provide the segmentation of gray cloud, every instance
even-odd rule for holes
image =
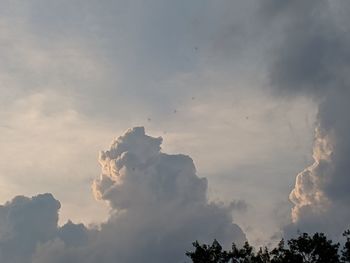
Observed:
[[[230,203],[230,208],[233,210],[244,212],[248,209],[249,206],[246,201],[242,200],[235,200]]]
[[[5,1],[0,4],[2,19],[0,24],[10,32],[4,32],[2,42],[6,48],[0,47],[0,53],[4,61],[2,69],[6,76],[6,83],[12,86],[12,96],[17,97],[44,90],[54,89],[69,97],[74,102],[74,106],[84,113],[101,117],[114,117],[121,104],[134,103],[144,107],[149,111],[159,116],[167,112],[172,112],[176,104],[194,96],[187,86],[175,85],[174,81],[183,74],[187,76],[193,74],[194,79],[203,71],[216,66],[226,70],[241,67],[238,62],[250,52],[245,52],[247,33],[245,19],[253,13],[254,1],[221,1],[220,6],[209,1],[166,1],[152,0],[146,4],[139,0],[127,1],[122,0],[116,1],[61,1],[55,4],[37,0],[24,3],[20,1]],[[114,102],[118,97],[123,97],[123,101]],[[205,87],[199,87],[203,93]]]
[[[93,206],[87,197],[82,194],[96,168],[92,160],[96,147],[110,134],[127,126],[144,125],[169,138],[166,148],[172,144],[172,150],[182,152],[184,148],[196,158],[202,174],[214,169],[211,177],[241,162],[257,163],[257,157],[263,165],[250,170],[255,178],[261,177],[261,170],[265,169],[267,176],[274,177],[262,158],[269,159],[282,155],[286,148],[270,142],[275,142],[278,135],[282,142],[288,142],[278,119],[284,106],[276,110],[272,101],[256,91],[261,68],[261,41],[255,41],[258,30],[251,30],[255,20],[254,11],[257,5],[256,1],[245,0],[233,1],[166,1],[152,0],[145,3],[141,1],[62,1],[55,3],[37,0],[27,1],[4,1],[0,3],[0,25],[2,29],[0,51],[3,62],[0,66],[1,96],[0,108],[12,114],[1,116],[5,125],[10,124],[15,128],[1,145],[6,157],[1,166],[3,174],[11,174],[4,183],[13,183],[17,189],[6,187],[8,195],[2,197],[5,201],[12,192],[30,194],[47,190],[54,193],[64,205],[61,218],[72,218],[87,221],[103,218],[95,209],[84,212],[77,209],[83,201],[86,207]],[[246,192],[269,192],[253,183]],[[12,155],[22,156],[25,161],[18,165],[11,163]],[[273,197],[269,196],[270,200],[259,198],[260,202],[269,203]],[[26,156],[27,149],[39,153]],[[45,152],[45,162],[40,158],[41,152]],[[240,188],[235,182],[232,192]],[[70,120],[61,122],[59,115]],[[230,192],[226,200],[233,200]],[[20,107],[28,103],[30,108]],[[250,68],[260,69],[258,73]],[[88,163],[81,168],[80,163]],[[237,195],[233,198],[245,198]],[[32,173],[37,180],[32,180]]]
[[[220,206],[213,203],[208,203],[207,194],[207,179],[198,177],[192,160],[189,156],[181,155],[170,155],[160,152],[161,138],[155,138],[145,135],[144,128],[140,127],[129,130],[113,142],[109,150],[100,154],[100,163],[102,167],[102,173],[100,178],[94,182],[94,191],[97,196],[109,202],[118,214],[110,219],[103,227],[101,233],[103,241],[103,247],[112,245],[113,235],[126,237],[125,241],[133,246],[140,253],[130,254],[130,250],[123,246],[114,248],[115,257],[122,257],[121,262],[138,262],[146,255],[153,262],[162,262],[166,256],[172,262],[180,262],[183,257],[183,252],[194,239],[209,241],[215,237],[227,245],[234,240],[240,244],[246,238],[238,226],[232,223],[231,209]],[[139,233],[143,232],[142,238]],[[107,257],[106,262],[111,259]]]
[[[349,2],[333,2],[324,0],[322,1],[285,1],[277,6],[268,5],[263,8],[264,12],[270,16],[270,23],[280,23],[282,41],[276,49],[270,71],[270,77],[272,86],[277,93],[288,96],[307,95],[315,99],[319,104],[313,153],[314,163],[297,176],[295,187],[289,196],[294,205],[292,212],[293,224],[285,228],[287,233],[296,232],[296,228],[303,231],[324,231],[337,235],[349,226],[350,215],[347,211],[346,206],[350,197],[349,192],[350,182],[349,178],[350,164],[348,158],[350,151],[350,144],[349,133],[350,129],[349,106],[350,93],[348,71],[350,64],[350,53],[348,47],[350,42],[344,22],[349,23],[347,16],[339,14],[339,10],[350,8]]]
[[[32,93],[46,94],[51,100],[40,109],[45,115],[71,109],[88,117],[95,126],[96,115],[102,123],[107,118],[117,119],[120,126],[138,124],[149,117],[161,129],[194,134],[192,143],[202,144],[201,155],[206,144],[198,141],[198,133],[208,126],[227,126],[226,134],[232,135],[241,113],[250,130],[257,133],[256,138],[268,138],[270,142],[256,147],[264,148],[264,153],[259,152],[250,158],[250,162],[256,162],[256,155],[267,157],[265,150],[272,145],[278,145],[277,134],[268,132],[260,134],[259,129],[269,131],[281,129],[271,118],[279,108],[267,112],[266,126],[257,126],[257,119],[240,112],[235,115],[229,111],[211,116],[229,105],[231,98],[244,104],[245,100],[240,95],[240,89],[252,90],[265,70],[264,65],[271,61],[269,75],[274,92],[287,97],[307,94],[319,103],[318,128],[316,142],[326,139],[332,150],[331,160],[307,169],[299,178],[295,189],[303,190],[303,195],[292,197],[296,210],[304,211],[307,206],[302,199],[312,200],[314,207],[319,207],[316,201],[319,192],[325,197],[320,206],[331,201],[333,207],[340,207],[347,197],[347,179],[344,172],[347,168],[346,155],[349,149],[346,136],[349,122],[344,113],[348,108],[346,101],[349,97],[347,72],[348,68],[348,4],[328,1],[265,1],[258,16],[255,12],[258,5],[256,1],[200,1],[150,1],[146,4],[141,1],[62,1],[55,3],[38,0],[25,2],[21,1],[1,1],[0,6],[0,25],[2,30],[0,53],[3,62],[0,67],[2,88],[1,108],[9,109],[8,104],[13,104],[12,112],[19,107],[16,103],[21,97],[30,98]],[[112,172],[137,175],[127,179],[122,187],[115,182],[118,174],[104,176],[101,181],[96,181],[96,192],[116,209],[124,210],[153,204],[149,200],[173,199],[178,203],[187,200],[199,202],[206,194],[205,181],[192,176],[188,183],[197,189],[189,196],[188,189],[179,187],[167,188],[167,180],[160,185],[169,192],[151,192],[155,180],[142,175],[137,159],[127,154],[123,157],[106,154],[100,158],[119,158],[122,169],[111,166]],[[75,245],[61,241],[72,231],[68,230],[42,246],[35,259],[45,261],[45,250],[72,258],[76,248],[68,253],[66,248]],[[223,136],[217,143],[208,145],[217,147],[218,159],[241,160],[249,151],[239,151],[232,155],[231,136]],[[173,114],[178,105],[189,101],[194,106],[194,110],[201,113],[186,121],[195,124],[201,123],[197,131],[177,124],[192,114],[180,110]],[[177,178],[176,170],[170,163],[182,163],[189,171],[194,167],[191,159],[184,156],[162,155],[162,160]],[[262,168],[271,179],[273,173],[264,160],[264,167],[250,169],[250,174],[260,174]],[[326,177],[334,180],[319,182],[321,171],[328,171]],[[215,131],[201,138],[208,142],[219,133]],[[294,162],[284,158],[280,165],[284,168]],[[269,51],[267,61],[262,61],[262,51]],[[284,155],[275,151],[269,158],[279,158]],[[254,188],[258,177],[254,176],[249,192]],[[280,184],[275,189],[283,189],[281,181],[269,179]],[[203,108],[210,101],[214,102],[213,107]],[[83,240],[85,233],[77,228],[79,234]],[[185,195],[180,198],[175,194],[182,191]],[[134,192],[135,198],[130,199],[129,192]],[[207,126],[209,115],[214,120]],[[261,195],[261,186],[256,192],[256,196]],[[241,82],[245,77],[253,82]],[[249,142],[243,148],[253,148]],[[315,151],[325,150],[320,148],[315,144]],[[209,206],[205,211],[218,208]],[[48,127],[54,126],[44,119]],[[243,132],[234,137],[244,137]],[[208,155],[210,163],[215,159]],[[134,183],[134,179],[146,185]],[[261,107],[253,104],[252,109]],[[232,109],[238,105],[232,102]],[[287,118],[277,114],[277,118]],[[84,125],[84,130],[92,130]],[[284,133],[281,140],[288,137]],[[161,123],[162,118],[168,121]]]
[[[281,32],[283,40],[273,58],[274,61],[271,68],[271,81],[273,86],[279,91],[287,94],[304,93],[314,96],[320,96],[331,89],[345,89],[341,84],[344,72],[344,68],[348,67],[350,57],[350,53],[347,47],[349,40],[344,31],[340,29],[334,18],[335,14],[331,8],[331,4],[326,0],[319,1],[310,1],[307,3],[300,1],[284,1],[279,8],[273,12],[272,17],[273,23],[280,23],[284,32]]]
[[[101,176],[93,183],[93,189],[96,196],[109,202],[111,206],[111,214],[108,220],[97,228],[87,228],[81,224],[75,224],[69,221],[61,227],[57,226],[60,203],[49,194],[39,195],[31,198],[17,197],[0,208],[0,258],[3,263],[35,263],[86,262],[90,263],[115,261],[128,263],[137,262],[146,259],[151,262],[183,262],[185,249],[190,249],[193,240],[209,242],[216,238],[227,246],[233,241],[242,245],[246,238],[240,227],[232,222],[232,208],[208,202],[207,195],[207,179],[198,177],[192,159],[184,155],[168,155],[160,151],[161,138],[154,138],[146,135],[143,127],[129,129],[123,136],[114,140],[109,151],[101,152],[99,160],[102,168]],[[246,203],[240,202],[240,207]]]
[[[43,244],[58,237],[68,244],[77,243],[82,243],[84,235],[82,233],[86,231],[85,227],[81,225],[76,225],[70,222],[61,228],[58,227],[58,211],[60,207],[60,203],[50,194],[42,194],[31,198],[20,196],[15,197],[13,200],[0,207],[0,258],[1,262],[12,263],[21,263],[32,262],[31,258],[39,244]],[[74,234],[74,238],[71,238],[67,232]]]

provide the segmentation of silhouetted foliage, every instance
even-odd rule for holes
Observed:
[[[217,240],[214,240],[212,244],[213,245],[204,245],[206,244],[200,245],[197,241],[193,243],[194,248],[195,246],[195,251],[193,252],[186,252],[186,255],[191,258],[193,263],[226,263],[230,261],[228,253],[229,252],[223,251],[221,246]]]
[[[350,230],[348,230],[344,232],[343,235],[346,239],[346,241],[342,251],[342,256],[341,258],[343,262],[350,262]]]
[[[282,239],[277,246],[270,251],[266,247],[256,251],[247,241],[242,248],[238,248],[233,242],[231,250],[227,251],[222,249],[222,247],[216,239],[211,245],[199,244],[198,241],[193,243],[194,251],[186,252],[186,255],[191,258],[193,263],[341,263],[350,262],[350,230],[346,230],[343,235],[347,239],[342,250],[340,255],[339,252],[339,243],[334,243],[322,233],[316,233],[311,236],[306,233],[301,234],[296,238],[288,240],[287,243]]]

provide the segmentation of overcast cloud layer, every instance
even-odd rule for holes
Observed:
[[[349,5],[347,1],[310,0],[262,1],[247,0],[189,1],[100,1],[4,1],[0,2],[0,133],[0,198],[3,203],[16,195],[36,196],[30,199],[17,198],[1,207],[3,216],[0,239],[7,249],[3,257],[12,258],[15,243],[21,244],[19,233],[31,224],[31,210],[37,209],[38,202],[45,202],[43,213],[50,218],[47,235],[39,234],[22,256],[35,252],[35,262],[47,262],[47,256],[68,261],[88,252],[92,243],[101,254],[88,256],[93,263],[97,256],[109,258],[115,251],[106,249],[116,230],[115,213],[109,216],[109,208],[103,201],[95,202],[90,192],[91,182],[99,170],[95,160],[97,151],[104,148],[108,139],[130,127],[145,126],[150,134],[164,137],[163,150],[170,153],[186,153],[195,160],[198,173],[209,181],[197,178],[191,158],[180,155],[167,155],[158,151],[161,140],[141,135],[139,128],[124,138],[133,155],[121,154],[118,140],[98,158],[103,168],[101,178],[93,182],[94,195],[109,204],[113,211],[125,211],[118,214],[119,224],[132,222],[130,214],[145,215],[145,221],[139,227],[156,228],[149,221],[160,211],[166,215],[172,213],[163,207],[185,210],[176,218],[179,222],[201,220],[190,213],[194,211],[209,220],[214,213],[225,219],[219,224],[239,234],[241,227],[252,244],[264,245],[287,234],[294,234],[297,230],[330,232],[336,235],[348,227],[349,173],[349,97]],[[76,222],[103,224],[96,240],[90,240],[97,230],[70,223],[62,229],[57,223],[57,201],[50,195],[37,196],[48,191],[61,201],[60,226],[69,218]],[[13,208],[28,216],[28,223],[25,227],[15,221],[8,231]],[[225,236],[221,228],[206,237],[221,236],[225,242],[234,236]],[[137,229],[131,228],[129,241],[134,242]],[[174,181],[164,180],[165,169]],[[168,235],[155,236],[153,231],[150,237],[167,239]],[[160,230],[166,222],[159,219],[158,223]],[[231,211],[239,227],[231,222]],[[219,206],[211,204],[212,200],[223,203]],[[174,168],[180,165],[185,173]],[[38,240],[40,247],[34,248]],[[192,234],[203,230],[198,228]]]

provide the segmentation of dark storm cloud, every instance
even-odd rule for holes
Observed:
[[[350,121],[349,114],[350,84],[348,74],[350,66],[350,58],[348,28],[342,23],[349,22],[348,17],[338,11],[342,9],[348,10],[350,6],[349,2],[335,2],[323,0],[321,1],[285,1],[277,5],[273,5],[274,1],[269,1],[269,4],[262,8],[262,13],[268,16],[268,23],[279,23],[279,35],[282,40],[274,50],[270,73],[271,85],[276,93],[289,96],[306,95],[311,96],[319,103],[313,155],[315,162],[297,176],[295,188],[289,197],[294,204],[292,214],[294,224],[286,228],[288,233],[297,229],[304,231],[328,231],[338,234],[349,226],[350,215],[347,211],[346,205],[350,197],[349,191],[350,185],[350,162],[348,158],[350,151]]]
[[[335,16],[337,15],[332,8],[331,4],[325,0],[319,1],[283,1],[280,7],[275,9],[270,14],[272,23],[280,23],[282,27],[280,32],[282,41],[277,48],[275,47],[275,55],[272,56],[273,61],[270,75],[272,84],[278,92],[282,92],[288,94],[305,93],[317,97],[332,89],[336,89],[340,90],[345,88],[343,81],[344,68],[349,67],[350,56],[350,52],[348,48],[349,38],[337,23]]]

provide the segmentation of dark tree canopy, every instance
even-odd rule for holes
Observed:
[[[197,241],[193,243],[194,248],[195,246],[195,251],[193,252],[186,252],[186,255],[191,258],[193,263],[224,263],[229,262],[229,256],[228,252],[224,251],[223,251],[221,246],[217,240],[214,240],[212,244],[213,245],[205,245],[207,244],[200,245]]]
[[[343,235],[346,239],[345,243],[341,251],[339,249],[340,245],[327,238],[323,233],[316,233],[312,236],[306,233],[301,234],[296,238],[292,238],[286,242],[282,239],[277,246],[270,251],[266,247],[256,250],[246,242],[242,248],[238,248],[233,242],[232,249],[228,251],[224,250],[216,239],[211,245],[201,244],[197,241],[193,243],[194,249],[195,250],[186,252],[186,255],[191,259],[193,263],[343,263],[350,262],[350,230],[346,230]]]
[[[343,262],[350,262],[350,230],[346,230],[348,231],[345,231],[343,235],[346,239],[346,241],[344,247],[342,251],[342,256],[341,258]]]

